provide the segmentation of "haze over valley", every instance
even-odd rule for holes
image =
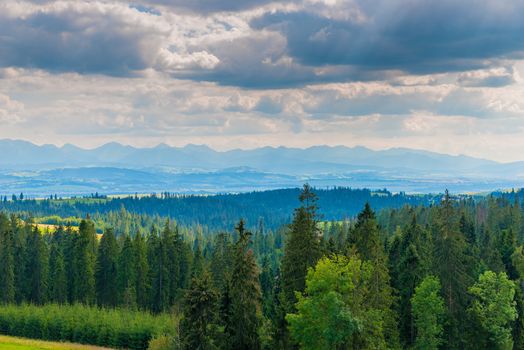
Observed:
[[[453,156],[426,151],[401,148],[376,151],[363,147],[317,146],[304,149],[281,147],[268,147],[246,150],[216,151],[206,146],[190,145],[183,147],[172,147],[162,144],[152,148],[139,148],[112,143],[93,149],[85,149],[71,145],[60,147],[49,145],[38,146],[24,141],[0,140],[0,152],[5,155],[0,159],[0,181],[2,194],[21,193],[38,197],[57,193],[64,196],[83,195],[94,193],[113,194],[157,193],[165,191],[180,193],[221,193],[299,187],[305,182],[321,188],[332,186],[379,189],[386,188],[394,192],[422,193],[441,193],[447,188],[454,192],[480,192],[524,186],[524,162],[503,163],[465,156]]]

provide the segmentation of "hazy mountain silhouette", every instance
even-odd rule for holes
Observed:
[[[459,191],[471,191],[490,190],[503,187],[519,187],[524,185],[524,162],[503,163],[461,155],[455,156],[405,148],[398,148],[376,151],[364,147],[326,146],[316,146],[304,149],[281,147],[266,147],[249,150],[238,149],[221,152],[202,145],[188,145],[184,147],[173,147],[163,144],[150,148],[139,148],[113,143],[109,143],[94,149],[85,149],[69,144],[59,147],[52,145],[39,146],[26,141],[10,140],[0,140],[0,177],[1,193],[25,190],[34,193],[47,193],[52,189],[57,192],[84,193],[95,190],[106,193],[155,191],[204,192],[241,191],[295,186],[306,181],[322,186],[385,187],[389,189],[419,192],[440,191],[448,187]]]

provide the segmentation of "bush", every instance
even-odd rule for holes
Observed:
[[[0,333],[15,336],[55,341],[65,341],[119,348],[138,349],[147,349],[151,340],[156,337],[163,339],[165,334],[172,335],[174,330],[170,316],[164,315],[154,316],[146,312],[141,312],[119,309],[113,310],[103,309],[81,305],[59,305],[52,304],[44,306],[24,305],[0,305]]]
[[[152,339],[149,344],[148,350],[173,350],[177,349],[175,339],[171,336],[166,335],[162,335]]]

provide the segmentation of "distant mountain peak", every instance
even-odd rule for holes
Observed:
[[[183,149],[188,150],[208,151],[210,151],[214,152],[216,151],[206,145],[200,144],[192,144],[190,143],[183,147]]]
[[[442,175],[445,171],[452,176],[491,173],[496,172],[502,164],[492,161],[465,156],[456,156],[421,150],[402,148],[394,148],[383,150],[373,150],[363,146],[348,147],[341,145],[336,146],[320,145],[304,148],[295,148],[283,146],[276,147],[270,146],[252,149],[238,149],[226,151],[216,151],[207,145],[191,144],[181,147],[173,147],[163,142],[152,148],[137,148],[115,142],[111,142],[94,149],[85,149],[69,144],[58,148],[54,146],[37,146],[27,141],[9,140],[0,140],[0,165],[9,168],[38,169],[42,168],[72,166],[112,166],[132,168],[143,167],[167,167],[180,170],[195,169],[213,170],[229,168],[248,167],[259,171],[298,175],[352,172],[356,169],[363,170],[379,169],[414,175],[427,174]],[[506,164],[505,171],[498,171],[502,175],[509,176],[508,167],[522,173],[524,169],[520,164]]]
[[[167,144],[162,142],[163,143],[160,143],[154,147],[152,148],[155,149],[163,150],[165,149],[169,149],[173,148],[171,146]]]

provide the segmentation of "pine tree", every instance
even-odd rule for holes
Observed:
[[[296,297],[296,292],[304,292],[306,285],[306,277],[308,269],[313,267],[321,257],[322,253],[320,235],[321,233],[318,227],[317,203],[318,198],[307,183],[305,184],[299,198],[301,204],[299,208],[295,209],[294,216],[287,235],[284,248],[284,255],[282,259],[280,270],[280,291],[278,297],[279,300],[277,304],[281,310],[277,310],[276,314],[280,319],[273,320],[275,324],[286,325],[285,315],[295,311]],[[277,341],[285,348],[291,347],[287,326],[284,326],[284,332],[277,332],[282,338]]]
[[[287,305],[294,305],[296,301],[295,292],[303,292],[305,288],[305,282],[308,268],[313,267],[321,256],[320,241],[320,233],[318,228],[317,203],[318,198],[313,192],[310,186],[306,183],[299,198],[302,205],[295,210],[294,217],[285,246],[281,267],[282,281],[282,289]],[[293,310],[287,310],[288,313]]]
[[[11,229],[14,233],[14,254],[15,262],[14,266],[15,288],[15,303],[21,303],[27,300],[27,288],[29,276],[26,273],[26,267],[28,258],[27,247],[27,238],[31,233],[32,230],[30,225],[21,226],[19,219],[13,215],[11,218]]]
[[[231,336],[233,332],[234,325],[231,320],[232,307],[231,284],[231,280],[228,278],[223,284],[222,290],[220,292],[219,306],[218,311],[220,324],[223,328],[223,332],[224,336],[222,340],[220,348],[226,349],[230,347]]]
[[[223,233],[219,233],[214,239],[210,268],[213,280],[213,283],[220,291],[225,289],[225,285],[229,279],[231,270],[233,251],[230,235]]]
[[[49,261],[49,297],[51,301],[57,303],[62,304],[67,301],[67,278],[64,257],[62,250],[57,239],[54,239],[51,247]]]
[[[442,285],[442,289],[449,320],[446,327],[447,341],[447,347],[451,349],[457,349],[462,347],[461,342],[464,341],[464,331],[462,330],[464,326],[465,312],[467,301],[467,296],[466,292],[472,280],[468,274],[469,268],[466,263],[467,262],[465,238],[460,231],[456,213],[447,190],[445,196],[438,210],[435,243],[435,267]]]
[[[184,294],[191,281],[192,265],[194,258],[194,254],[191,245],[183,240],[180,235],[181,251],[181,256],[179,260],[180,267],[179,268],[178,290],[176,296],[176,300],[180,301]]]
[[[481,256],[482,262],[489,270],[497,272],[501,272],[505,270],[504,262],[503,262],[501,253],[499,249],[499,241],[498,236],[493,233],[489,230],[485,230],[481,244]]]
[[[15,297],[15,278],[14,271],[15,273],[14,262],[14,240],[13,233],[11,229],[8,217],[4,214],[0,212],[0,304],[14,303]]]
[[[114,233],[112,229],[106,229],[100,241],[96,263],[95,277],[96,283],[96,293],[98,304],[107,307],[116,307],[118,299],[117,278],[117,260],[119,251],[117,242]]]
[[[78,238],[78,234],[73,231],[72,227],[69,223],[65,228],[65,231],[60,243],[64,257],[65,270],[66,274],[67,286],[67,301],[70,303],[76,302],[75,297],[75,288],[74,284],[75,280],[75,274],[76,268],[74,267],[76,250],[76,243]]]
[[[368,299],[370,306],[381,311],[384,324],[384,334],[389,347],[392,348],[398,348],[399,344],[399,337],[396,316],[392,308],[394,302],[393,291],[390,280],[387,256],[380,238],[380,233],[375,214],[367,202],[362,212],[358,215],[356,224],[349,237],[350,246],[357,251],[359,257],[363,260],[369,262],[373,268],[370,283],[370,293]]]
[[[516,237],[513,229],[509,228],[511,229],[503,230],[501,233],[498,240],[498,250],[500,254],[506,272],[511,279],[518,279],[518,272],[514,269],[511,257],[514,252],[516,248]]]
[[[399,247],[399,255],[396,261],[396,274],[397,282],[395,286],[399,292],[399,311],[400,320],[399,324],[404,343],[408,345],[412,345],[415,339],[415,328],[414,321],[411,310],[411,299],[415,291],[415,289],[429,272],[431,267],[431,254],[432,250],[430,237],[426,233],[421,226],[417,224],[415,215],[413,215],[412,221],[400,238]]]
[[[227,328],[230,332],[229,337],[229,348],[233,350],[255,350],[260,349],[260,341],[258,330],[260,323],[261,312],[260,308],[261,296],[259,280],[259,271],[252,251],[249,247],[251,233],[246,231],[244,227],[244,222],[241,220],[236,228],[239,238],[235,245],[235,250],[231,280],[231,303]]]
[[[150,267],[149,271],[150,273],[151,286],[150,307],[153,312],[157,313],[168,309],[169,305],[169,282],[170,278],[167,260],[167,249],[164,241],[154,230],[149,237],[148,242],[148,263]]]
[[[274,293],[273,293],[275,281],[273,270],[270,264],[270,259],[266,255],[262,261],[261,271],[260,276],[260,283],[263,300],[263,312],[264,316],[274,318]]]
[[[204,267],[204,259],[202,255],[202,253],[199,242],[197,241],[196,240],[195,244],[193,261],[191,267],[191,276],[193,277],[198,276],[203,273]]]
[[[47,298],[48,268],[48,253],[46,244],[37,226],[35,225],[27,239],[27,263],[25,272],[28,279],[27,292],[28,301],[32,303],[39,304],[45,303]]]
[[[358,214],[357,221],[354,228],[351,231],[349,237],[349,244],[355,248],[362,260],[373,260],[378,258],[383,252],[383,247],[380,240],[380,236],[375,214],[368,203],[366,203],[363,210]]]
[[[149,274],[149,267],[147,257],[147,246],[145,241],[143,237],[140,233],[137,233],[134,238],[133,245],[134,243],[134,257],[136,264],[136,288],[135,286],[137,306],[141,309],[146,309],[149,305],[149,301],[148,297],[150,285]]]
[[[209,350],[217,348],[216,343],[217,339],[215,325],[219,296],[218,292],[213,287],[209,273],[206,271],[198,276],[193,277],[191,285],[184,298],[184,317],[181,323],[182,340],[184,349],[193,350]]]
[[[172,230],[170,220],[166,221],[161,237],[162,243],[165,248],[165,263],[169,277],[167,286],[168,304],[173,305],[177,302],[182,295],[182,291],[187,285],[190,273],[190,265],[189,261],[190,249],[183,241],[176,225]]]
[[[130,308],[136,307],[136,267],[135,252],[130,236],[125,236],[122,250],[118,256],[117,267],[117,289],[119,296],[120,304]]]
[[[465,210],[463,210],[461,216],[459,223],[459,230],[464,238],[466,243],[466,248],[465,253],[466,259],[465,264],[468,269],[467,274],[471,276],[475,276],[479,275],[482,271],[482,266],[480,256],[480,250],[479,241],[476,234],[475,230],[475,226],[472,220],[466,216]]]
[[[94,304],[96,300],[95,266],[96,264],[96,244],[97,246],[96,231],[93,222],[89,220],[82,220],[79,227],[79,232],[75,240],[73,262],[73,301],[80,302],[86,304]]]

